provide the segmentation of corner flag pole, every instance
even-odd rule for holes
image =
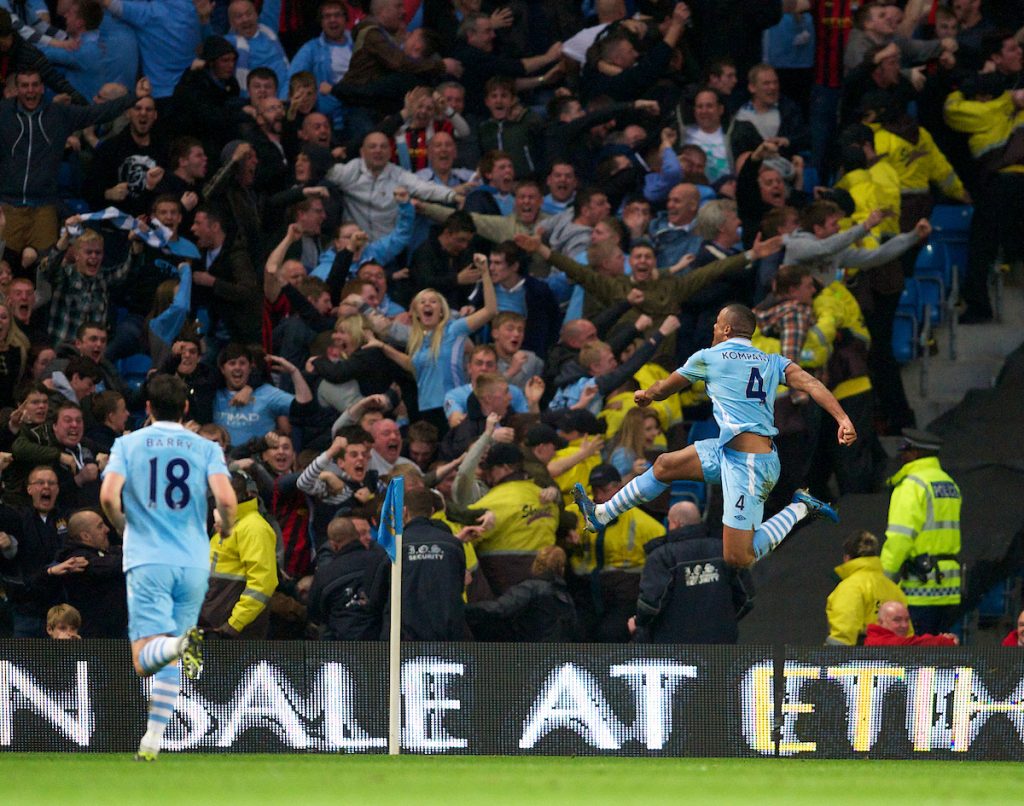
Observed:
[[[403,530],[401,519],[399,519],[395,536],[395,557],[391,569],[391,596],[389,650],[389,710],[388,749],[389,755],[396,756],[400,754],[400,739],[402,718],[401,687],[401,631]]]

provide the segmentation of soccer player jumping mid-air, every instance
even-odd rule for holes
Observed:
[[[741,304],[730,304],[721,310],[714,325],[712,347],[698,351],[671,376],[635,393],[636,405],[643,407],[682,391],[697,381],[705,381],[720,431],[719,438],[703,440],[678,451],[660,455],[650,469],[624,486],[609,502],[595,506],[580,483],[575,485],[572,493],[589,529],[596,531],[627,510],[657,497],[676,479],[721,483],[724,498],[723,543],[725,561],[735,567],[747,567],[776,548],[800,520],[809,515],[839,521],[834,508],[799,489],[791,504],[762,524],[764,503],[779,477],[780,463],[771,438],[778,433],[773,421],[776,389],[781,384],[806,393],[838,422],[838,442],[848,446],[856,440],[856,429],[838,401],[817,379],[783,356],[763,352],[750,344],[757,320],[751,310]]]
[[[163,733],[175,709],[182,667],[189,678],[196,678],[202,669],[201,634],[195,625],[207,590],[209,570],[209,540],[207,532],[207,488],[214,494],[221,535],[229,535],[234,525],[237,503],[221,447],[185,429],[181,421],[187,409],[187,387],[177,376],[155,375],[148,381],[146,410],[154,424],[115,440],[100,490],[100,504],[114,528],[123,534],[130,631],[134,667],[141,677],[154,676],[146,731],[134,759],[153,762],[159,752]]]

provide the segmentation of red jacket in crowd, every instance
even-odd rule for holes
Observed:
[[[939,635],[926,634],[913,636],[901,636],[890,630],[883,628],[876,624],[868,624],[864,646],[956,646],[952,639]]]

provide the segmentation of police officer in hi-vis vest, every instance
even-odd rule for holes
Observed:
[[[913,625],[917,633],[939,633],[947,631],[957,619],[961,598],[961,534],[960,530],[961,492],[955,481],[941,468],[937,454],[943,441],[934,434],[914,429],[902,429],[903,441],[899,446],[900,469],[888,482],[893,488],[889,507],[886,540],[881,553],[882,566],[888,576],[898,582],[906,595]]]

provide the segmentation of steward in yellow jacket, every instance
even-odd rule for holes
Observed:
[[[966,201],[966,192],[962,182],[945,156],[938,148],[929,132],[907,116],[898,120],[869,124],[874,132],[875,147],[876,153],[895,169],[898,175],[900,190],[903,195],[929,195],[932,186],[936,187],[946,196],[957,201]]]
[[[958,484],[941,468],[937,455],[942,440],[927,432],[903,429],[904,441],[900,447],[901,469],[888,481],[893,488],[889,508],[886,540],[881,553],[881,563],[887,575],[898,580],[906,596],[912,619],[919,632],[940,633],[948,629],[956,619],[961,599],[961,543],[960,520],[962,499]]]
[[[644,547],[648,542],[667,533],[663,524],[636,508],[622,514],[595,534],[579,528],[580,544],[573,549],[572,563],[573,571],[569,580],[591,639],[601,642],[625,642],[629,640],[627,621],[635,612],[639,591],[640,577],[646,558]],[[612,464],[600,464],[589,473],[588,486],[595,501],[606,502],[622,487],[622,477]],[[582,520],[579,510],[574,503],[568,510]]]
[[[256,491],[236,482],[237,473],[232,475],[232,483],[239,499],[235,529],[225,538],[218,532],[213,535],[210,548],[211,570],[208,591],[201,610],[200,626],[224,637],[254,639],[266,638],[270,614],[268,605],[277,587],[277,534],[259,511]]]
[[[967,306],[960,319],[961,323],[984,322],[993,318],[988,283],[991,266],[997,259],[1009,263],[1024,259],[1024,244],[1020,237],[1024,211],[1024,110],[1018,107],[1016,92],[1004,91],[1002,75],[996,73],[976,75],[962,90],[949,94],[944,107],[945,121],[953,130],[969,134],[969,147],[978,168],[973,173],[974,214],[971,226],[970,253],[961,294]]]
[[[853,421],[860,437],[855,445],[839,449],[832,439],[815,440],[821,447],[820,464],[823,473],[834,470],[841,493],[869,493],[875,488],[880,450],[873,428],[873,395],[867,360],[870,337],[857,300],[843,283],[836,281],[819,291],[812,300],[813,322],[807,331],[799,357],[800,365],[820,378],[839,400]],[[777,407],[776,420],[781,434],[798,433],[800,414],[784,404]],[[759,348],[768,352],[782,352],[779,340],[760,335],[756,343]],[[780,270],[778,281],[789,275],[803,275],[810,271],[807,266],[788,266]],[[759,306],[759,321],[769,321],[770,308],[763,312]],[[831,424],[822,421],[821,427],[831,431]],[[789,416],[797,416],[797,421],[789,423]]]
[[[516,447],[499,443],[492,448],[481,465],[488,473],[488,482],[492,485],[489,492],[475,502],[476,507],[494,512],[496,525],[475,543],[475,551],[480,566],[493,592],[499,596],[512,586],[530,578],[532,564],[538,550],[546,546],[554,545],[559,521],[559,508],[555,502],[542,499],[542,490],[522,471],[523,459],[521,451]]]
[[[882,219],[859,243],[865,248],[877,248],[885,238],[898,234],[901,208],[900,179],[895,169],[886,160],[879,160],[871,166],[849,170],[836,182],[835,187],[845,190],[850,194],[855,204],[854,214],[839,221],[840,230],[845,230],[864,221],[873,210],[891,211],[893,215]]]
[[[985,94],[985,77],[979,76],[979,86],[977,94],[970,98],[959,90],[950,94],[945,103],[944,110],[945,121],[954,130],[968,134],[971,154],[984,170],[991,173],[1000,172],[1024,173],[1024,109],[1017,108],[1011,92],[1005,91],[995,97]]]
[[[878,606],[887,601],[896,601],[906,604],[906,597],[898,586],[885,575],[879,555],[881,542],[871,532],[859,531],[844,542],[844,562],[833,570],[841,580],[828,597],[826,607],[829,629],[827,644],[844,645],[862,644],[869,624],[877,622]]]

